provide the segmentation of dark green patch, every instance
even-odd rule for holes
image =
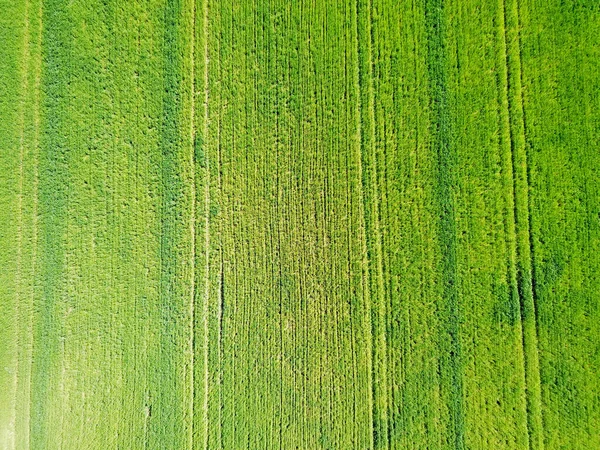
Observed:
[[[511,294],[509,287],[506,283],[497,283],[492,286],[492,292],[495,303],[492,311],[493,319],[497,323],[513,326],[518,323],[520,315],[519,313],[520,305],[519,299],[517,294],[514,290]]]
[[[440,374],[445,397],[450,415],[448,426],[448,433],[453,448],[462,450],[465,446],[465,435],[463,394],[463,373],[459,332],[460,310],[457,282],[456,217],[453,193],[456,188],[456,177],[457,157],[453,136],[448,87],[448,70],[444,2],[440,0],[428,0],[425,4],[425,22],[427,33],[427,65],[430,89],[432,118],[431,127],[432,145],[437,157],[437,177],[435,189],[435,195],[439,217],[439,237],[443,290],[443,296],[438,307],[443,326],[440,338]]]

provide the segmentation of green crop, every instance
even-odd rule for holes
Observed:
[[[127,0],[0,0],[0,449],[459,449],[600,449],[600,168],[600,4],[594,0]]]

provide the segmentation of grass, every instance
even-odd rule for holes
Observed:
[[[184,0],[0,1],[0,265],[0,434],[0,448],[293,449],[435,448],[446,449],[584,449],[600,447],[598,288],[600,229],[600,202],[598,138],[600,8],[593,1],[477,0],[240,1]]]

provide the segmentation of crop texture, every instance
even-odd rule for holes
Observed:
[[[600,3],[596,0],[0,0],[0,450],[355,449],[558,449],[600,450]]]

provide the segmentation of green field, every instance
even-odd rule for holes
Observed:
[[[350,449],[600,449],[600,1],[589,0],[0,0],[0,450]]]

